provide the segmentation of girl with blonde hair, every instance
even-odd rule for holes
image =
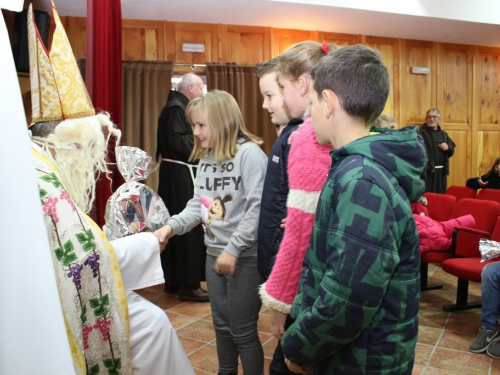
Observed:
[[[172,217],[162,229],[160,241],[166,241],[174,235],[182,235],[201,223],[205,229],[205,243],[207,247],[206,275],[215,332],[220,375],[237,374],[239,355],[244,373],[254,375],[263,373],[263,350],[257,333],[257,324],[261,303],[256,290],[263,280],[257,269],[257,231],[263,182],[266,171],[267,157],[258,145],[263,142],[246,130],[240,110],[234,98],[226,92],[215,90],[206,95],[192,100],[186,108],[186,116],[192,127],[195,140],[190,160],[200,159],[193,197],[182,212]]]

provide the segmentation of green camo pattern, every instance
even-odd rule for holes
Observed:
[[[298,294],[293,304],[291,316],[297,319],[282,338],[283,354],[293,362],[312,369],[314,374],[411,374],[417,337],[420,281],[420,255],[418,234],[411,210],[410,202],[416,201],[424,191],[425,179],[426,152],[417,127],[408,127],[398,131],[377,130],[380,134],[364,137],[332,152],[332,166],[318,203],[312,237],[304,262]]]

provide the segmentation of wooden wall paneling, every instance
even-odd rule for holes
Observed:
[[[219,61],[223,63],[252,64],[258,64],[271,58],[270,35],[270,28],[261,27],[230,25],[219,25]]]
[[[365,42],[370,47],[379,50],[382,55],[383,62],[387,66],[391,82],[390,90],[386,105],[383,111],[383,114],[388,114],[393,116],[397,119],[399,124],[401,124],[400,109],[400,97],[399,56],[399,44],[398,39],[377,37],[367,37],[361,42]]]
[[[318,32],[318,35],[315,40],[319,41],[321,43],[334,43],[340,46],[343,46],[359,44],[361,43],[361,35],[354,34],[332,33],[322,32]]]
[[[500,53],[500,49],[479,47],[474,47],[474,82],[473,93],[474,97],[473,116],[475,123],[473,128],[477,130],[473,139],[473,166],[472,175],[479,175],[487,172],[496,158],[500,155],[499,140],[499,135],[500,127],[499,123],[500,101],[500,79],[499,74],[500,64],[499,59]]]
[[[157,21],[124,19],[122,22],[122,55],[123,59],[140,60],[165,60],[164,41],[164,21]]]
[[[310,31],[299,30],[285,29],[271,29],[271,39],[272,57],[278,56],[287,49],[293,45],[303,41],[310,40],[317,40],[317,33]]]
[[[477,165],[477,170],[473,170],[469,177],[481,175],[487,173],[496,159],[500,156],[500,128],[495,125],[483,125],[477,133],[478,144],[477,151],[478,158]]]
[[[447,133],[456,145],[454,156],[450,158],[450,173],[447,179],[448,186],[455,185],[465,185],[466,180],[470,174],[469,169],[470,161],[467,156],[470,152],[467,146],[469,143],[470,132],[468,130],[466,124],[461,126],[454,126],[446,129]]]
[[[87,37],[86,21],[86,17],[81,17],[61,16],[60,18],[62,23],[64,27],[74,54],[76,59],[84,58],[86,57]],[[55,25],[51,17],[51,25],[49,34],[51,38],[52,37]]]
[[[473,169],[472,158],[472,140],[473,136],[472,125],[472,114],[473,50],[471,46],[451,44],[439,44],[438,51],[437,107],[440,111],[442,116],[441,125],[443,129],[449,132],[456,145],[455,154],[450,160],[450,184],[458,184],[463,185],[466,177],[471,175]],[[458,130],[459,140],[455,139],[451,134]]]
[[[431,107],[436,107],[436,88],[435,81],[437,78],[435,49],[432,42],[407,40],[405,54],[406,58],[405,75],[406,87],[405,96],[406,118],[402,120],[408,125],[413,124],[421,124],[424,120],[426,111]],[[413,66],[426,67],[430,69],[430,73],[425,75],[415,74],[410,73]]]
[[[398,39],[399,63],[399,89],[400,93],[399,110],[399,128],[412,124],[407,124],[407,114],[406,107],[407,99],[406,101],[407,93],[407,77],[409,74],[407,67],[406,43],[406,39]]]
[[[219,49],[219,26],[216,24],[192,23],[184,22],[169,22],[167,24],[167,31],[166,35],[167,41],[167,56],[166,60],[175,62],[173,64],[204,64],[207,62],[212,62],[216,63],[220,62]],[[204,44],[206,52],[202,53],[182,52],[182,43],[187,43]],[[183,74],[191,71],[189,67],[174,66],[174,74]],[[201,72],[197,70],[195,73],[200,74],[204,74],[205,70]]]
[[[437,106],[442,114],[442,122],[447,123],[460,123],[464,124],[471,121],[470,117],[472,110],[472,76],[473,52],[471,46],[444,44],[439,47],[439,76],[437,81],[438,89]]]
[[[479,124],[499,124],[500,96],[499,90],[500,86],[500,78],[499,74],[500,66],[499,55],[500,57],[500,51],[496,49],[486,48],[479,48],[480,60],[479,65],[480,69],[479,74],[480,94],[481,100],[479,108],[480,111]]]

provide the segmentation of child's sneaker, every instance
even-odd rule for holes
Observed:
[[[487,353],[490,357],[496,358],[500,358],[500,345],[496,345],[488,348]]]
[[[474,353],[480,353],[485,351],[494,343],[500,340],[500,333],[497,328],[497,330],[487,330],[483,327],[480,327],[478,336],[474,342],[470,345],[469,350]],[[500,345],[496,350],[498,353],[498,358],[500,358]]]

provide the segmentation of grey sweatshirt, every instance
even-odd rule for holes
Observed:
[[[217,165],[210,151],[199,163],[193,197],[182,212],[170,218],[167,223],[172,226],[174,235],[180,235],[189,231],[201,222],[205,230],[205,242],[208,254],[218,256],[223,250],[237,257],[257,257],[257,233],[263,184],[267,166],[267,157],[257,144],[250,142],[238,144],[238,151],[234,158]]]

